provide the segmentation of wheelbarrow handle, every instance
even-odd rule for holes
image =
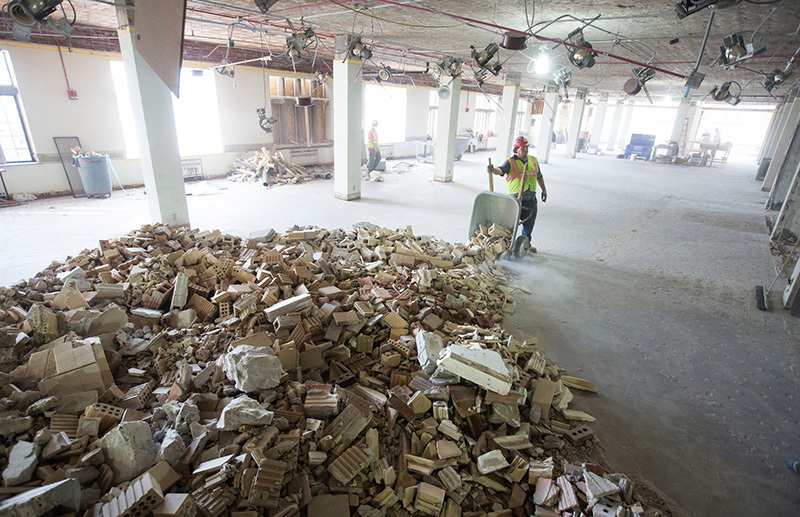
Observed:
[[[493,172],[489,172],[489,189],[492,193],[493,191]],[[491,158],[488,158],[488,163],[490,167],[494,167],[493,166]]]

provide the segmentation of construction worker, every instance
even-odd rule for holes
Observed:
[[[367,146],[369,154],[367,165],[367,172],[370,173],[377,167],[381,160],[381,156],[378,145],[378,137],[376,128],[378,124],[378,120],[373,120],[372,127],[368,133],[368,137]]]
[[[537,183],[541,188],[541,198],[544,203],[547,198],[547,191],[537,159],[528,154],[529,143],[524,136],[518,136],[514,142],[513,149],[514,154],[498,168],[489,165],[487,168],[490,173],[506,177],[508,195],[518,197],[523,177],[525,177],[525,184],[522,197],[521,209],[522,233],[530,241],[538,210],[536,194]]]

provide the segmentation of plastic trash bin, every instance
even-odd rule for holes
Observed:
[[[77,156],[73,158],[73,165],[77,167],[87,196],[91,198],[105,198],[111,195],[112,188],[107,155],[101,155],[99,156]]]

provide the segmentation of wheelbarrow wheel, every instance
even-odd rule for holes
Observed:
[[[514,256],[517,260],[524,258],[527,254],[531,247],[528,237],[524,235],[520,235],[516,239],[513,250]]]

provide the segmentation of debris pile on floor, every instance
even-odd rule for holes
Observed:
[[[290,164],[280,151],[270,152],[262,147],[260,152],[256,152],[253,156],[247,159],[237,158],[230,174],[227,179],[231,181],[248,183],[259,182],[267,186],[279,184],[292,184],[301,183],[315,179],[332,179],[331,167],[317,166],[306,167]]]
[[[597,391],[590,382],[566,375],[542,356],[534,339],[521,342],[499,327],[504,311],[513,310],[512,289],[497,259],[510,247],[508,229],[479,227],[470,243],[453,245],[406,230],[393,231],[360,222],[353,231],[296,228],[282,235],[268,230],[243,239],[218,232],[150,225],[52,266],[26,283],[0,290],[0,371],[0,434],[4,439],[0,515],[41,515],[52,510],[96,516],[341,516],[617,516],[661,515],[655,510],[644,510],[628,477],[609,473],[588,459],[596,442],[589,414],[569,408],[573,389]]]

